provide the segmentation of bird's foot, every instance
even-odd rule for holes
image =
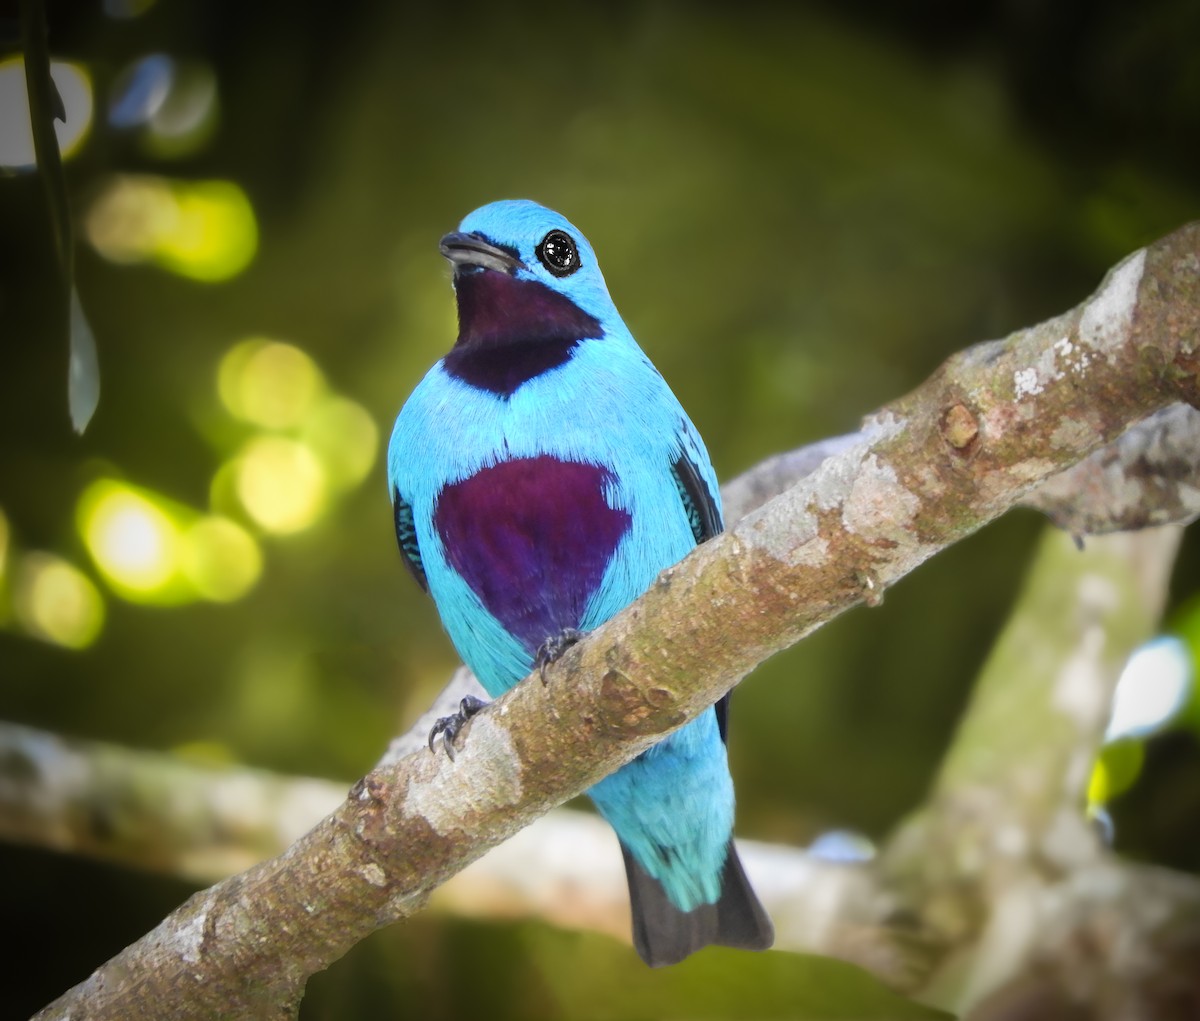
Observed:
[[[546,670],[549,665],[555,662],[572,646],[584,637],[585,632],[568,627],[557,634],[549,637],[540,645],[535,654],[534,664],[538,669],[543,684],[547,684]]]
[[[469,720],[487,706],[487,702],[473,696],[467,695],[460,701],[459,710],[454,714],[438,719],[432,727],[429,735],[428,744],[431,751],[435,751],[435,742],[440,734],[449,758],[453,761],[455,757],[454,742]]]

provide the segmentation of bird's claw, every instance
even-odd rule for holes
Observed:
[[[435,751],[435,742],[440,734],[449,758],[453,761],[455,757],[454,742],[468,721],[489,704],[476,697],[468,695],[461,699],[457,712],[437,720],[429,733],[428,746],[431,751]]]
[[[558,660],[568,649],[584,637],[585,632],[568,627],[557,634],[549,637],[540,645],[535,654],[534,665],[539,669],[539,676],[544,686],[547,682],[546,671],[547,667]]]

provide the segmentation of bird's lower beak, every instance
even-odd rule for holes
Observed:
[[[514,252],[496,245],[477,234],[455,232],[446,235],[440,240],[439,248],[442,255],[451,262],[457,271],[461,268],[473,266],[511,274],[524,265]]]

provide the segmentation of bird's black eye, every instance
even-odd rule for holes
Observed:
[[[565,277],[579,268],[580,260],[576,242],[563,230],[552,230],[542,240],[535,250],[537,257],[551,274],[558,277]]]

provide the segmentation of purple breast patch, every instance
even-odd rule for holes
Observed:
[[[631,520],[627,511],[610,507],[603,492],[613,475],[601,466],[541,456],[498,463],[440,491],[433,521],[451,564],[487,608],[533,654],[545,639],[580,625],[582,616]]]

